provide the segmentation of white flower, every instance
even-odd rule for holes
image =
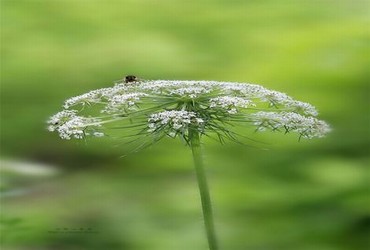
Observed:
[[[292,107],[294,111],[298,112],[302,112],[306,115],[317,116],[318,114],[317,109],[316,111],[315,107],[308,103],[298,101],[294,100],[289,100],[291,101],[287,101],[285,104],[288,108],[291,107]]]
[[[105,88],[94,90],[84,94],[70,98],[66,100],[63,107],[66,109],[68,109],[73,106],[80,104],[82,105],[89,104],[99,103],[109,99],[114,96],[117,95],[124,93],[130,89],[129,87],[123,84],[117,84],[113,87]]]
[[[249,106],[254,106],[256,105],[251,103],[253,102],[244,98],[239,97],[227,96],[223,96],[221,97],[211,98],[210,101],[210,108],[220,107],[226,109],[228,113],[232,114],[236,114],[237,112],[237,108],[246,108]]]
[[[95,132],[94,131],[93,136],[98,137],[103,137],[105,134],[101,132]]]
[[[270,129],[274,131],[282,129],[288,132],[296,132],[300,134],[305,138],[322,137],[331,130],[329,126],[324,122],[319,120],[314,117],[306,117],[296,113],[292,112],[279,112],[281,113],[273,112],[258,112],[251,115],[251,119],[258,128],[260,130]]]
[[[187,96],[191,98],[195,98],[200,95],[209,93],[211,90],[210,88],[202,87],[185,87],[187,88],[183,88],[173,89],[169,91],[169,95]]]
[[[135,133],[139,136],[145,133],[154,134],[158,139],[163,134],[173,137],[179,136],[187,140],[189,130],[195,128],[203,134],[212,133],[230,138],[236,137],[227,126],[234,122],[251,120],[253,125],[259,130],[265,130],[269,129],[290,132],[297,132],[304,138],[322,137],[331,130],[326,123],[315,118],[318,114],[317,110],[310,104],[295,100],[284,93],[267,89],[259,85],[244,83],[207,81],[178,81],[156,80],[152,81],[140,81],[130,84],[117,84],[112,87],[95,90],[66,100],[63,111],[51,117],[49,121],[49,130],[58,132],[63,139],[82,138],[86,135],[101,136],[108,134],[104,130],[110,127],[100,128],[102,124],[114,124],[123,129],[127,127],[126,131],[132,128],[138,128]],[[77,105],[84,106],[80,111],[68,109]],[[96,117],[96,115],[104,112],[104,116]]]
[[[48,131],[57,131],[62,139],[66,139],[68,140],[72,138],[72,137],[78,139],[82,139],[85,133],[84,131],[88,124],[95,124],[95,126],[100,126],[100,120],[96,118],[90,118],[79,116],[77,116],[77,110],[63,110],[50,118],[48,121],[49,126],[48,127]]]
[[[180,130],[184,128],[186,128],[192,123],[197,126],[198,125],[204,122],[203,119],[196,117],[196,113],[183,110],[178,111],[172,110],[170,111],[164,111],[159,113],[151,114],[148,120],[148,123],[149,131],[153,132],[154,131],[159,128],[168,126],[170,128],[168,129],[176,130]]]
[[[127,108],[128,109],[132,107],[139,101],[141,97],[147,96],[147,94],[138,92],[138,93],[119,94],[115,95],[109,97],[107,106],[100,112],[105,113],[103,112],[110,113],[119,112]]]

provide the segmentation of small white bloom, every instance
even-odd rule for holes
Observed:
[[[49,123],[48,130],[52,132],[57,130],[60,126],[64,124],[64,123],[74,119],[77,117],[77,110],[64,110],[50,117],[48,121],[47,120],[48,125]]]
[[[248,100],[244,98],[231,96],[220,96],[222,97],[211,98],[210,101],[210,107],[212,108],[216,107],[220,107],[227,110],[228,113],[232,114],[236,114],[237,112],[237,108],[246,108],[249,106],[255,106],[255,104],[253,104],[251,100]]]
[[[201,124],[205,122],[204,121],[202,118],[196,118],[195,120],[197,124]]]
[[[318,113],[314,106],[311,105],[311,104],[294,100],[290,100],[284,104],[289,108],[289,107],[293,108],[293,110],[298,112],[302,112],[307,115],[316,116],[318,115]]]
[[[210,88],[202,87],[184,87],[186,88],[182,88],[174,89],[169,91],[169,95],[187,96],[193,99],[200,95],[209,93],[211,90]]]
[[[94,131],[93,136],[98,137],[103,137],[105,134],[101,132],[95,132]]]
[[[49,118],[48,123],[49,124],[48,129],[50,131],[57,131],[62,139],[66,139],[68,140],[72,138],[82,139],[85,133],[84,131],[87,126],[92,123],[95,123],[95,126],[100,126],[100,120],[95,118],[90,118],[79,116],[77,116],[77,110],[64,110]]]
[[[175,137],[176,136],[176,132],[172,131],[168,134],[170,137]]]
[[[292,101],[292,98],[288,96],[284,93],[276,91],[272,91],[268,90],[270,91],[266,91],[264,95],[261,99],[262,100],[270,102],[271,105],[283,104],[284,103]]]
[[[105,108],[100,112],[104,113],[112,113],[119,112],[125,109],[128,109],[135,105],[140,99],[142,97],[147,96],[147,94],[138,92],[140,93],[117,94],[119,95],[110,96],[108,99],[108,103]]]
[[[274,130],[284,129],[287,132],[296,132],[300,134],[305,138],[322,137],[330,131],[330,128],[328,124],[313,117],[306,117],[296,113],[292,112],[283,112],[279,113],[275,112],[258,112],[251,115],[254,125],[258,126],[259,129],[266,128]]]
[[[196,117],[196,113],[182,110],[179,111],[173,110],[169,111],[164,111],[159,113],[151,114],[148,120],[148,124],[149,130],[153,131],[158,128],[162,126],[168,126],[170,130],[179,131],[188,127],[188,125],[192,123],[196,126],[202,123],[203,123],[203,119]]]

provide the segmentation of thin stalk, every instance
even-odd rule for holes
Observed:
[[[196,174],[199,188],[203,214],[205,227],[208,241],[209,249],[212,250],[216,250],[218,249],[213,220],[213,215],[209,190],[205,173],[203,163],[199,132],[195,129],[189,129],[189,134],[190,144],[192,151]]]

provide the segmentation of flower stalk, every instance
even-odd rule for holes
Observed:
[[[217,242],[214,225],[213,214],[211,202],[210,195],[203,163],[201,146],[200,143],[200,137],[199,132],[195,129],[189,129],[189,134],[190,144],[192,151],[196,175],[198,183],[202,207],[204,222],[205,227],[208,241],[209,249],[212,250],[218,250]]]

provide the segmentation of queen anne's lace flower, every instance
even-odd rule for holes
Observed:
[[[305,138],[322,137],[331,130],[330,129],[329,126],[324,122],[317,119],[313,117],[306,117],[296,113],[292,112],[279,112],[281,113],[273,112],[257,112],[250,116],[252,120],[257,127],[258,130],[264,130],[268,129],[275,130],[283,130],[286,132],[296,132],[300,134]]]
[[[122,112],[122,110],[131,108],[136,105],[136,104],[140,99],[140,98],[148,95],[144,93],[130,93],[128,94],[119,94],[111,96],[108,99],[108,104],[107,104],[105,109],[102,110],[102,112],[110,113],[121,112]]]
[[[211,89],[203,87],[186,87],[184,88],[178,88],[172,89],[169,91],[169,95],[174,95],[183,96],[191,98],[195,98],[200,95],[204,94],[208,94],[211,90]]]
[[[177,133],[182,131],[186,131],[190,125],[198,126],[204,122],[202,118],[197,117],[196,113],[183,110],[178,111],[174,110],[169,111],[164,111],[159,113],[151,114],[148,120],[148,125],[149,129],[148,132],[154,132],[157,130],[167,130],[168,135],[172,137]]]
[[[85,136],[83,135],[90,134],[85,132],[88,126],[92,126],[99,127],[100,125],[100,120],[96,118],[90,118],[78,116],[76,110],[63,110],[50,118],[48,122],[49,126],[48,125],[48,130],[52,132],[57,131],[62,139],[66,139],[68,140],[72,138],[82,139]],[[93,136],[101,136],[99,132],[95,132]]]
[[[219,107],[225,109],[228,113],[232,114],[236,114],[238,112],[238,108],[246,108],[249,106],[255,106],[255,104],[253,104],[251,100],[248,100],[244,98],[238,97],[227,96],[223,96],[221,97],[212,98],[208,101],[210,101],[210,108],[214,108]]]
[[[208,81],[126,81],[136,76],[125,77],[126,84],[122,83],[109,88],[98,89],[66,100],[64,110],[51,117],[48,122],[48,131],[56,131],[62,139],[69,139],[74,138],[81,139],[87,136],[101,137],[109,134],[114,135],[114,130],[119,138],[129,138],[127,144],[136,143],[135,150],[140,149],[157,141],[166,136],[174,138],[178,137],[191,147],[199,186],[206,228],[210,249],[216,249],[216,238],[214,234],[211,204],[202,162],[200,142],[200,136],[205,135],[216,138],[222,143],[227,139],[237,141],[238,134],[231,129],[236,125],[255,126],[257,131],[267,130],[298,133],[303,138],[321,137],[330,131],[329,126],[323,121],[317,119],[318,112],[311,104],[297,101],[283,93],[266,89],[260,85],[240,83]]]
[[[190,130],[195,129],[203,134],[215,134],[219,137],[235,138],[230,129],[224,125],[240,122],[256,126],[259,131],[270,129],[274,131],[295,132],[304,138],[322,137],[331,130],[326,123],[315,118],[318,114],[317,110],[310,104],[295,100],[284,93],[267,89],[259,85],[242,83],[209,81],[174,81],[156,80],[154,81],[140,81],[128,84],[121,83],[109,88],[98,89],[69,99],[64,103],[64,110],[51,117],[48,122],[50,131],[57,131],[62,139],[76,138],[80,139],[87,135],[100,137],[106,135],[109,129],[109,124],[115,127],[141,135],[147,134],[160,135],[167,135],[173,137],[179,136],[187,140]]]

